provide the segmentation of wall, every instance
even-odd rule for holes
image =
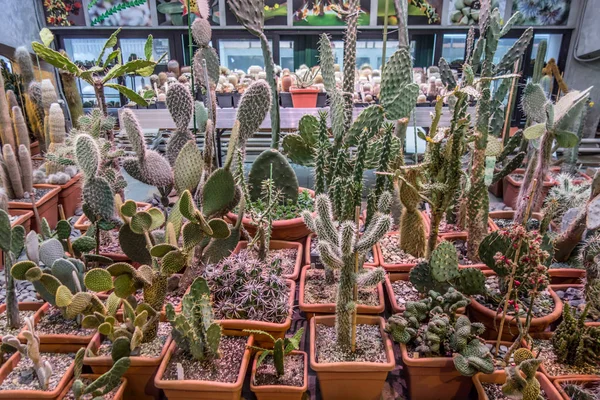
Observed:
[[[4,17],[0,26],[0,43],[15,48],[26,44],[28,48],[31,52],[31,42],[39,39],[39,33],[43,19],[39,17],[41,0],[0,0],[0,8]]]

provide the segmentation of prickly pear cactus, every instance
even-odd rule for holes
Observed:
[[[278,150],[270,149],[261,153],[253,163],[248,176],[248,183],[250,187],[250,198],[254,201],[258,200],[261,195],[262,182],[268,179],[272,179],[276,188],[282,192],[282,201],[291,201],[296,204],[298,196],[298,181],[295,172],[287,160]]]

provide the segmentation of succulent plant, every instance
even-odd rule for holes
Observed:
[[[540,384],[535,375],[539,366],[543,360],[534,358],[533,354],[527,349],[523,348],[516,351],[514,357],[516,365],[505,368],[506,376],[506,381],[502,388],[502,393],[511,399],[538,400],[544,398],[540,395],[541,391]]]
[[[21,225],[11,226],[9,214],[4,210],[0,208],[0,249],[2,250],[4,259],[4,271],[6,286],[6,326],[10,328],[20,328],[20,322],[19,313],[14,281],[11,272],[14,264],[17,258],[21,253],[25,242],[25,228]]]
[[[293,351],[298,349],[305,329],[300,327],[292,337],[279,338],[275,339],[270,333],[259,330],[244,330],[246,333],[258,335],[263,335],[269,338],[272,342],[272,348],[264,348],[255,346],[251,346],[252,349],[262,352],[256,362],[256,368],[257,370],[268,356],[272,356],[276,372],[279,377],[285,374],[285,357]]]
[[[179,83],[174,83],[169,88],[167,95],[167,106],[177,128],[168,140],[166,154],[170,164],[173,166],[181,150],[186,143],[194,138],[188,127],[192,117],[194,105],[193,99],[187,87]]]
[[[182,309],[181,313],[176,313],[172,304],[167,304],[166,309],[166,316],[172,327],[172,336],[177,344],[178,348],[187,353],[197,360],[211,359],[220,357],[219,349],[222,331],[221,326],[214,321],[213,311],[211,302],[210,291],[207,281],[201,277],[197,277],[190,287],[189,292],[184,295],[182,301]]]
[[[595,234],[587,239],[583,246],[581,247],[578,258],[586,271],[585,284],[585,293],[586,303],[590,305],[589,312],[591,316],[595,317],[600,315],[600,234]]]
[[[562,321],[552,336],[552,343],[558,362],[579,367],[583,367],[587,364],[596,365],[600,359],[599,351],[600,349],[600,328],[585,325],[585,321],[588,315],[589,305],[588,303],[582,313],[577,318],[567,302],[563,307]]]
[[[94,398],[102,398],[121,385],[121,379],[131,365],[131,361],[129,357],[124,357],[113,363],[112,368],[91,382],[86,384],[86,380],[81,376],[83,364],[83,360],[85,355],[85,349],[81,348],[76,354],[74,364],[74,381],[72,385],[71,390],[76,400],[83,399],[85,395],[90,395]]]

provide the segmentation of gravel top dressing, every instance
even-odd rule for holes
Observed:
[[[398,306],[403,306],[406,302],[411,301],[419,301],[421,297],[418,291],[412,284],[410,281],[398,280],[391,283],[392,287],[395,297]]]
[[[472,265],[477,263],[471,260],[467,257],[467,241],[466,241],[462,239],[457,239],[451,241],[455,248],[456,248],[458,257],[458,263],[461,265]]]
[[[582,367],[578,367],[571,365],[559,363],[554,352],[554,348],[550,340],[533,339],[533,349],[534,354],[540,351],[538,358],[541,358],[548,374],[552,376],[567,375],[573,375],[577,374],[586,375],[586,374],[595,375],[600,374],[600,366],[588,364]]]
[[[502,384],[488,383],[482,382],[483,389],[490,400],[511,400],[507,397],[502,393]],[[544,399],[548,399],[548,398],[543,389],[541,389],[540,394]]]
[[[579,318],[581,314],[584,310],[586,305],[585,293],[584,289],[572,287],[565,290],[557,290],[555,291],[557,295],[564,303],[566,302],[572,307],[572,311],[575,311],[575,315]],[[593,309],[591,306],[586,317],[586,322],[598,322],[600,316],[598,312]]]
[[[115,396],[121,385],[119,385],[110,392],[102,396],[102,400],[110,400],[114,399]],[[64,400],[76,400],[75,396],[72,391],[73,390],[69,390],[69,391],[64,398]],[[95,398],[90,394],[86,394],[88,395],[84,395],[78,400],[92,400]],[[89,379],[82,379],[82,380],[86,386],[92,383],[93,381]]]
[[[118,237],[120,232],[117,230],[111,230],[109,231],[101,231],[100,245],[100,249],[101,253],[105,253],[124,254],[120,246]]]
[[[399,244],[398,236],[396,234],[392,236],[388,235],[383,237],[379,243],[380,245],[383,257],[383,261],[387,264],[415,264],[419,262],[425,259],[415,257],[407,253],[400,249]]]
[[[41,388],[34,369],[32,361],[29,358],[25,357],[18,362],[17,366],[13,369],[0,386],[0,390],[41,390]],[[48,387],[48,392],[55,389],[73,362],[75,355],[74,353],[41,353],[42,359],[47,360],[51,365],[53,370]]]
[[[150,342],[141,344],[140,349],[140,353],[135,356],[140,356],[154,358],[159,357],[166,341],[171,331],[171,326],[169,322],[160,322],[158,328],[158,333],[155,339]],[[98,356],[110,356],[111,354],[112,343],[108,340],[104,340],[101,345],[98,352]]]
[[[278,377],[273,362],[273,358],[269,354],[257,370],[254,383],[256,386],[271,385],[280,385],[302,387],[304,384],[304,357],[301,355],[289,355],[284,358],[284,375]]]
[[[37,189],[34,189],[35,194],[35,199],[36,203],[38,201],[44,196],[52,190],[51,188],[36,188]],[[22,198],[16,199],[10,199],[10,201],[14,202],[31,203],[31,199],[29,195],[26,195],[28,196]]]
[[[21,322],[19,328],[10,328],[6,326],[7,322],[7,316],[6,312],[0,313],[0,337],[8,335],[17,335],[22,329],[25,324],[25,319],[35,314],[35,311],[19,311],[20,321]]]
[[[68,320],[64,318],[60,310],[55,307],[51,306],[48,310],[36,325],[37,334],[54,334],[75,335],[82,336],[91,335],[96,330],[90,329],[83,329],[76,320]]]
[[[336,283],[332,284],[328,284],[325,280],[325,271],[321,269],[315,269],[311,268],[306,271],[306,276],[304,296],[305,303],[310,304],[327,304],[336,303],[337,288],[338,286],[337,282],[339,275],[339,271],[334,271]],[[379,305],[379,300],[378,293],[376,288],[359,288],[358,293],[358,303],[362,305],[373,306]]]
[[[295,268],[297,253],[298,252],[296,248],[290,248],[286,249],[268,250],[266,263],[270,264],[271,263],[276,260],[280,260],[280,264],[279,264],[282,269],[282,275],[289,275],[293,274]],[[247,249],[242,249],[239,254],[245,254],[249,252]],[[250,252],[250,256],[254,258],[257,252]]]
[[[247,341],[247,337],[222,337],[219,348],[222,356],[219,359],[198,361],[192,358],[188,358],[187,355],[180,351],[175,352],[170,360],[163,377],[164,380],[177,380],[177,363],[181,363],[183,368],[185,380],[192,380],[209,381],[225,383],[234,383],[237,381]]]
[[[387,357],[379,325],[372,325],[358,324],[356,328],[356,350],[354,353],[338,348],[336,344],[337,337],[335,327],[320,324],[316,326],[316,356],[318,363],[351,362],[364,362],[383,363],[387,362]]]

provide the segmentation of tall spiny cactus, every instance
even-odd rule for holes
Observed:
[[[419,187],[417,181],[420,170],[415,168],[405,170],[405,181],[400,184],[399,191],[400,199],[404,207],[403,208],[400,221],[400,227],[399,244],[401,249],[407,253],[417,258],[424,257],[426,253],[425,224],[422,216],[418,208],[421,198],[416,188]]]
[[[34,81],[30,83],[25,101],[26,101],[26,112],[31,125],[32,130],[40,145],[40,149],[45,153],[46,146],[44,130],[44,112],[42,103],[41,88],[41,84]]]
[[[64,115],[62,109],[58,103],[53,103],[50,107],[48,121],[48,132],[49,144],[47,149],[49,153],[55,154],[64,151],[66,146],[65,142],[66,138],[65,121]],[[64,170],[64,167],[57,163],[51,161],[47,161],[46,166],[46,173],[49,175]]]
[[[21,225],[17,225],[11,228],[10,218],[6,210],[0,209],[0,249],[2,250],[4,258],[4,271],[6,286],[6,326],[15,329],[21,327],[19,315],[18,304],[15,289],[14,279],[11,274],[11,269],[19,256],[23,248],[25,240],[25,228]]]
[[[16,146],[12,124],[10,116],[9,106],[4,88],[4,78],[0,75],[0,140],[3,146],[8,145],[12,146],[13,150],[15,150]]]
[[[68,71],[60,69],[59,72],[61,79],[64,94],[70,114],[71,120],[74,127],[78,126],[79,117],[84,116],[83,103],[77,84],[77,79],[75,75]]]
[[[342,88],[345,106],[344,123],[344,129],[349,129],[352,122],[353,102],[353,95],[355,91],[356,65],[356,45],[358,18],[361,11],[359,0],[350,0],[348,3],[348,11],[339,10],[338,12],[342,13],[346,23],[346,28],[344,34],[344,66]]]
[[[50,119],[50,111],[51,105],[58,102],[58,96],[54,87],[50,79],[43,79],[41,85],[41,94],[42,104],[44,111],[44,131],[45,143],[47,144],[51,143],[49,130],[50,126],[49,117]]]
[[[318,246],[323,262],[329,270],[340,270],[336,304],[336,321],[337,345],[346,351],[353,350],[352,335],[355,326],[353,320],[353,316],[356,311],[356,300],[353,296],[355,286],[375,286],[384,279],[385,273],[381,268],[365,271],[362,267],[366,253],[381,239],[390,228],[392,221],[390,216],[381,212],[376,213],[362,235],[358,237],[357,225],[351,221],[335,223],[330,199],[325,194],[317,196],[315,207],[317,215],[314,219],[310,212],[304,211],[303,216],[306,225],[319,236]],[[390,193],[384,193],[380,198],[379,210],[388,210],[391,199]]]
[[[320,194],[325,193],[327,185],[327,169],[329,150],[330,146],[327,127],[327,113],[323,111],[319,112],[318,129],[318,141],[315,160],[315,190],[316,194]]]
[[[12,117],[13,127],[15,134],[17,145],[21,145],[22,144],[29,148],[30,144],[29,134],[26,122],[21,109],[18,105],[12,108]]]
[[[174,83],[169,88],[166,101],[169,111],[175,123],[177,129],[171,136],[167,144],[166,155],[169,163],[173,166],[178,155],[182,148],[188,141],[193,139],[193,135],[188,128],[191,120],[194,106],[193,99],[187,87],[180,83]]]
[[[568,303],[566,303],[563,308],[562,321],[552,336],[552,343],[558,362],[583,368],[586,364],[597,365],[600,360],[600,327],[590,326],[585,325],[585,321],[588,315],[590,304],[586,304],[584,311],[577,318]]]
[[[586,303],[590,305],[589,313],[596,319],[600,314],[600,234],[596,233],[592,237],[588,238],[580,250],[579,259],[586,271],[585,286],[585,291]]]
[[[33,177],[31,156],[28,148],[24,145],[19,145],[17,154],[9,144],[3,146],[3,153],[0,159],[0,176],[2,179],[2,185],[6,191],[7,195],[12,199],[20,199],[24,197],[26,193],[33,196]]]
[[[503,28],[500,24],[501,18],[498,9],[491,10],[490,0],[483,0],[479,23],[481,34],[475,45],[472,58],[470,63],[465,64],[467,72],[480,70],[480,78],[477,84],[478,89],[481,95],[478,101],[470,180],[470,189],[467,195],[469,240],[468,245],[468,256],[474,260],[478,259],[477,251],[480,243],[487,233],[487,227],[489,207],[489,199],[487,194],[486,173],[486,157],[495,156],[501,152],[492,147],[488,143],[496,144],[497,140],[489,141],[490,127],[490,122],[493,117],[493,99],[490,87],[492,79],[502,79],[503,73],[512,70],[514,64],[524,53],[533,36],[532,28],[527,29],[497,64],[493,63],[499,40],[510,29],[512,22],[508,21]]]
[[[20,45],[15,51],[15,60],[18,66],[22,81],[25,88],[28,88],[30,83],[35,80],[33,63],[29,52],[26,47]]]

